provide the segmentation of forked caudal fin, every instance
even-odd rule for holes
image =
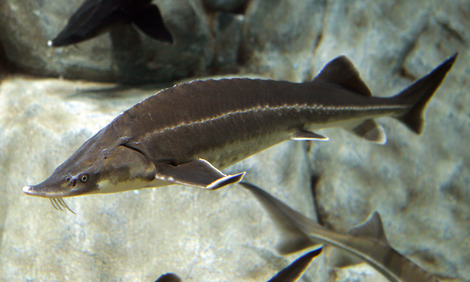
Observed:
[[[328,63],[315,78],[313,82],[321,81],[341,86],[341,87],[349,90],[357,94],[368,97],[372,97],[372,93],[361,78],[359,73],[350,60],[344,56],[340,56]],[[382,127],[375,123],[371,118],[354,127],[348,129],[354,134],[369,141],[380,144],[384,144],[386,141],[386,136]]]
[[[398,94],[394,98],[398,100],[404,101],[412,105],[409,111],[408,111],[403,115],[397,117],[397,119],[404,123],[410,130],[418,134],[422,133],[424,126],[424,111],[427,104],[435,92],[454,63],[458,53],[456,53],[449,58],[427,75],[417,81],[409,87]]]
[[[409,129],[418,134],[422,132],[424,125],[424,111],[427,104],[443,80],[455,61],[457,54],[456,53],[436,68],[430,73],[417,81],[409,87],[392,98],[400,104],[409,105],[409,109],[403,114],[395,117],[405,124]],[[313,82],[321,81],[337,85],[354,93],[368,97],[372,96],[371,92],[361,78],[358,72],[352,63],[344,56],[340,56],[327,64],[315,78]],[[383,144],[387,140],[381,127],[376,124],[373,120],[367,120],[354,128],[350,128],[351,132],[361,137],[373,142]]]

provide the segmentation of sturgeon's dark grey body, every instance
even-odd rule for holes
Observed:
[[[241,180],[243,173],[228,176],[215,169],[227,167],[255,153],[288,139],[307,140],[327,139],[311,131],[321,128],[341,126],[369,140],[382,143],[386,140],[383,132],[372,119],[381,116],[392,116],[401,120],[414,132],[421,133],[423,125],[423,112],[426,104],[441,82],[455,60],[454,55],[429,74],[396,96],[389,98],[374,98],[350,62],[344,57],[340,57],[329,63],[313,81],[305,83],[255,79],[232,79],[197,81],[180,85],[164,90],[134,106],[119,116],[79,148],[71,157],[58,167],[50,178],[36,186],[26,186],[23,192],[32,195],[55,198],[93,193],[106,193],[150,187],[161,186],[177,183],[209,189],[214,189]]]

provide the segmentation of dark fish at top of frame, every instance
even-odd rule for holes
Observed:
[[[57,37],[48,41],[48,45],[53,47],[66,46],[90,39],[107,31],[116,25],[133,23],[142,31],[147,35],[157,40],[165,42],[172,43],[173,39],[170,33],[167,29],[164,23],[160,12],[157,6],[151,3],[151,0],[86,0],[70,18],[67,24]]]
[[[415,133],[421,133],[424,126],[424,111],[427,104],[455,61],[454,55],[428,74],[395,96],[387,98],[373,97],[349,60],[343,56],[328,63],[314,80],[306,83],[256,79],[232,79],[197,81],[168,88],[139,103],[123,113],[87,141],[43,182],[37,185],[25,186],[23,192],[30,195],[57,199],[58,206],[67,209],[58,198],[98,193],[111,193],[144,188],[179,184],[212,190],[240,181],[245,173],[226,175],[219,170],[286,140],[327,140],[328,138],[317,133],[319,129],[335,127],[345,128],[354,134],[370,141],[383,144],[386,140],[384,130],[373,120],[379,117],[390,116],[399,120]]]
[[[279,272],[267,282],[294,282],[299,280],[303,275],[310,265],[313,259],[318,256],[321,252],[323,248],[318,248],[303,255],[288,266]]]

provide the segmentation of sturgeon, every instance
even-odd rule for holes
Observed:
[[[385,143],[385,133],[372,119],[384,116],[391,116],[401,121],[414,133],[421,133],[424,125],[424,108],[455,61],[456,53],[431,72],[397,95],[390,98],[373,97],[350,61],[344,55],[328,63],[314,80],[306,83],[256,79],[231,79],[196,81],[163,90],[137,104],[117,117],[113,121],[83,144],[77,151],[55,170],[49,178],[37,185],[24,186],[23,192],[29,195],[51,198],[56,208],[67,207],[61,198],[96,193],[111,193],[144,188],[180,184],[207,189],[216,189],[241,180],[245,172],[227,175],[218,170],[229,166],[267,148],[289,139],[298,140],[328,140],[314,131],[322,128],[343,127],[368,140],[379,143]]]
[[[267,211],[277,227],[283,232],[284,237],[278,246],[279,253],[287,254],[299,251],[320,244],[330,245],[340,249],[348,254],[365,262],[374,268],[392,282],[407,281],[439,281],[436,276],[427,272],[392,248],[387,240],[379,213],[375,212],[363,223],[349,230],[347,234],[338,232],[324,228],[317,223],[294,210],[262,189],[252,184],[245,182],[240,182],[241,185],[252,193]]]
[[[120,24],[128,24],[133,23],[148,36],[157,40],[165,42],[172,43],[173,39],[170,32],[167,29],[164,23],[160,12],[157,6],[151,3],[151,0],[86,0],[74,13],[67,22],[67,24],[57,37],[48,41],[48,46],[55,47],[65,46],[81,42],[92,38],[99,35]]]

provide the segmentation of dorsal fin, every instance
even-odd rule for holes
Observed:
[[[314,79],[314,81],[322,81],[338,85],[350,90],[358,94],[366,96],[372,96],[372,94],[365,83],[362,80],[358,72],[350,60],[345,56],[340,56],[329,62]]]
[[[377,240],[387,245],[389,245],[388,241],[385,235],[381,218],[378,212],[374,212],[365,222],[354,228],[350,229],[348,233],[353,236],[358,237],[364,237],[372,239]]]

